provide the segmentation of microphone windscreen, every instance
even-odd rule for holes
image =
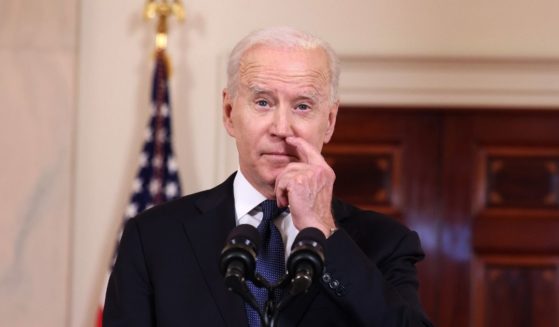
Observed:
[[[308,242],[315,242],[322,248],[324,248],[324,245],[326,240],[325,236],[322,231],[316,228],[312,227],[308,227],[300,231],[296,237],[294,241],[292,247],[292,251],[301,241]]]
[[[253,226],[248,224],[241,224],[234,228],[229,234],[227,238],[227,244],[234,244],[239,242],[252,243],[257,250],[259,248],[260,240],[260,236],[257,229]],[[246,242],[247,239],[250,242]]]

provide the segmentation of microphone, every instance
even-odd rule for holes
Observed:
[[[243,291],[246,287],[245,280],[253,280],[256,264],[256,254],[260,241],[260,237],[256,228],[247,224],[241,224],[233,229],[228,236],[220,257],[220,270],[225,279],[225,284],[230,291]]]
[[[319,229],[312,227],[302,229],[296,237],[292,246],[291,252],[287,261],[287,267],[291,277],[291,286],[288,292],[293,296],[307,291],[317,276],[321,274],[324,266],[324,244],[326,240],[325,235]]]

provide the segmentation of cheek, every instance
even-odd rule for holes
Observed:
[[[257,152],[258,146],[260,142],[259,141],[261,138],[252,126],[240,125],[240,129],[237,129],[237,146],[243,149],[242,151],[246,153],[252,153]]]
[[[309,123],[302,124],[296,128],[296,132],[297,136],[301,137],[310,143],[316,146],[320,146],[324,143],[328,125],[323,123],[318,123],[314,122],[316,123],[308,124]]]

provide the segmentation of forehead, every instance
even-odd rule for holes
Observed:
[[[239,76],[241,83],[249,87],[257,87],[275,83],[282,84],[287,84],[300,87],[311,87],[319,90],[327,87],[329,83],[330,79],[327,56],[325,52],[319,48],[286,48],[257,45],[248,50],[241,59],[239,69]]]

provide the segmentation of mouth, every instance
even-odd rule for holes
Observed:
[[[291,162],[296,161],[299,159],[294,155],[289,153],[283,152],[266,152],[261,155],[263,156],[270,159],[277,161],[287,161]]]

